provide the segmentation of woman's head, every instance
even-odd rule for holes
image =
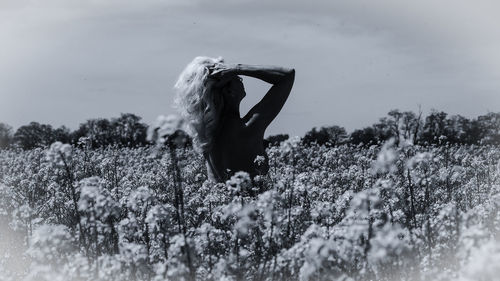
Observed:
[[[243,79],[238,76],[234,75],[228,82],[221,87],[221,92],[224,98],[225,105],[229,105],[233,106],[238,107],[241,101],[246,95],[246,94],[242,80]]]
[[[211,147],[214,135],[218,125],[224,101],[223,95],[220,93],[220,89],[215,87],[217,81],[209,78],[210,72],[209,68],[218,63],[223,63],[223,58],[196,57],[183,71],[176,82],[175,87],[177,94],[175,100],[175,105],[183,116],[188,121],[189,133],[193,136],[195,148],[203,152],[207,152]]]

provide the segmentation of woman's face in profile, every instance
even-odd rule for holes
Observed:
[[[232,102],[237,102],[239,103],[246,95],[246,94],[242,80],[242,78],[238,76],[234,76],[234,78],[229,81],[226,85],[225,97],[227,101]]]

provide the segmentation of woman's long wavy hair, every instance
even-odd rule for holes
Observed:
[[[199,56],[189,63],[180,75],[175,85],[176,95],[174,103],[182,116],[186,119],[188,127],[188,132],[193,138],[195,148],[198,152],[207,153],[211,148],[218,129],[221,113],[223,106],[223,98],[219,90],[215,88],[216,80],[209,78],[210,71],[208,67],[218,63],[223,63],[223,58],[212,58]]]

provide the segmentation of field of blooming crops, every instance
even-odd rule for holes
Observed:
[[[346,145],[331,147],[302,145],[298,139],[289,139],[279,146],[269,148],[270,174],[251,181],[245,173],[238,173],[225,184],[214,184],[206,180],[205,166],[201,158],[190,149],[172,149],[155,147],[90,149],[84,145],[78,148],[58,143],[46,149],[0,151],[0,280],[324,280],[500,280],[500,146],[438,146],[422,147],[403,143],[397,146],[390,142],[382,146],[362,147]]]

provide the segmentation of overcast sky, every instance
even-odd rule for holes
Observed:
[[[303,1],[289,0],[267,1],[205,1],[47,0],[43,1],[0,0],[0,121],[16,128],[32,121],[74,128],[87,119],[101,117],[117,117],[121,112],[137,114],[150,124],[159,114],[172,114],[173,84],[185,65],[198,55],[221,56],[231,63],[272,64],[296,68],[296,82],[288,101],[266,134],[285,133],[301,135],[312,127],[337,124],[350,130],[370,125],[394,108],[416,111],[420,104],[425,114],[432,108],[470,117],[500,110],[500,1],[429,1]],[[242,105],[242,112],[246,111],[262,97],[269,85],[246,77],[247,96]]]

